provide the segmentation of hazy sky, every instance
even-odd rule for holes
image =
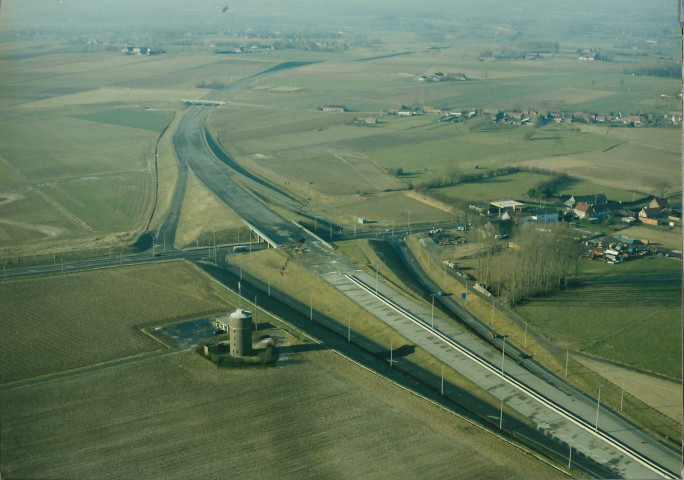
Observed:
[[[479,22],[491,25],[502,24],[524,29],[527,25],[532,32],[539,21],[560,35],[579,26],[627,25],[636,19],[655,23],[678,25],[678,0],[392,0],[2,0],[0,8],[0,23],[3,29],[56,28],[94,31],[111,29],[148,29],[181,28],[208,30],[226,28],[279,28],[295,30],[299,28],[327,30],[361,26],[365,29],[411,29],[426,21],[440,21],[451,22],[455,25]],[[222,13],[221,7],[229,7],[228,12]]]

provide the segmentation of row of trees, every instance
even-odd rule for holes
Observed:
[[[667,64],[653,65],[623,70],[623,73],[667,78],[681,78],[682,68],[681,64],[673,63]]]
[[[533,297],[543,295],[566,288],[576,282],[579,264],[580,244],[574,240],[571,231],[566,224],[544,224],[543,227],[528,225],[521,229],[516,239],[517,248],[512,249],[513,253],[512,265],[507,274],[502,276],[499,280],[499,296],[510,305],[514,305],[520,302]],[[545,230],[540,233],[539,229]]]

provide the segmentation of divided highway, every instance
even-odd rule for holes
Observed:
[[[202,122],[212,107],[193,106],[182,120],[174,137],[174,143],[179,162],[185,162],[204,184],[222,201],[248,222],[264,233],[277,244],[292,244],[304,237],[300,229],[269,208],[257,198],[248,193],[236,182],[236,178],[251,180],[219,160],[213,155],[205,141]],[[549,431],[562,430],[567,436],[567,440],[576,442],[575,447],[624,476],[630,478],[648,478],[652,476],[676,478],[681,469],[681,456],[676,452],[621,417],[605,410],[601,421],[600,428],[641,455],[665,467],[672,475],[663,474],[659,468],[647,468],[627,455],[611,446],[595,435],[580,432],[562,423],[564,419],[537,403],[529,404],[530,399],[522,400],[514,392],[505,395],[500,382],[496,380],[488,389],[494,391],[502,389],[499,395],[508,405],[518,402],[518,407],[542,428]],[[550,376],[534,362],[529,362],[528,369],[523,368],[517,363],[509,362],[506,373],[523,379],[546,398],[589,423],[595,404],[591,397]],[[348,273],[352,268],[345,259],[320,249],[317,253],[328,259],[328,264],[337,274]],[[402,334],[417,344],[425,343],[425,332],[408,329]],[[449,298],[444,298],[445,304],[461,315],[468,314]],[[391,291],[390,295],[402,302],[411,302],[383,284],[382,289]],[[432,348],[432,352],[439,358],[454,356],[453,349],[446,353]],[[224,91],[214,92],[212,100],[219,100],[230,93],[230,88]],[[490,348],[479,353],[483,358],[497,354]],[[349,289],[343,282],[338,285],[332,283],[343,291]],[[429,279],[423,278],[424,283],[430,287]]]
[[[576,448],[625,478],[677,478],[681,470],[681,455],[613,412],[603,409],[599,427],[616,440],[666,469],[670,474],[647,468],[596,435],[569,424],[551,409],[532,399],[490,372],[479,372],[475,362],[407,318],[388,313],[388,307],[378,299],[368,300],[368,294],[347,278],[356,269],[346,260],[319,247],[314,243],[311,251],[325,260],[316,271],[330,283],[410,340],[473,380],[483,382],[483,388],[524,414],[545,431],[563,433]],[[211,106],[191,106],[181,121],[173,138],[181,174],[173,198],[171,208],[157,235],[159,244],[164,238],[168,251],[158,256],[146,254],[107,258],[87,261],[8,270],[3,272],[6,278],[41,275],[176,258],[195,260],[210,256],[211,251],[206,248],[174,251],[172,247],[185,193],[188,170],[192,171],[221,201],[278,245],[294,244],[305,236],[299,228],[273,211],[258,198],[249,193],[236,181],[258,183],[215,158],[205,140],[202,124]],[[595,400],[559,379],[532,361],[521,361],[506,361],[505,374],[523,383],[552,402],[589,423],[596,406]],[[381,282],[375,289],[425,323],[429,317],[441,333],[472,351],[482,361],[495,365],[502,355],[493,348],[483,344],[473,336],[449,327],[449,323],[437,318],[433,319],[424,309]],[[434,292],[438,289],[411,258],[410,253],[400,248],[410,267],[426,286]],[[214,92],[205,98],[209,100],[220,100],[253,80],[256,76],[236,83],[225,89]],[[466,319],[469,315],[450,297],[437,297],[458,316]],[[476,331],[486,335],[489,331],[474,318],[470,318]],[[373,285],[373,277],[355,272],[368,285]],[[259,188],[269,188],[262,181]],[[273,69],[262,75],[277,71]]]

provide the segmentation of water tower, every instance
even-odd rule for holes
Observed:
[[[236,357],[248,357],[252,355],[252,313],[239,308],[235,311],[229,314],[230,355]]]

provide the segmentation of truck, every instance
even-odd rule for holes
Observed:
[[[233,252],[237,253],[238,252],[243,252],[247,251],[247,247],[242,245],[238,245],[233,247]]]

